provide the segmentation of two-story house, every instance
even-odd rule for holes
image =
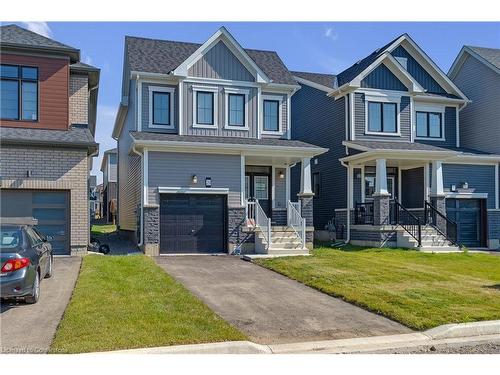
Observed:
[[[499,181],[498,163],[500,156],[463,147],[459,115],[470,100],[408,35],[404,34],[380,48],[337,75],[292,72],[302,87],[292,98],[292,138],[329,148],[328,152],[315,158],[312,163],[312,181],[314,194],[314,223],[317,229],[335,230],[337,236],[355,244],[375,246],[395,246],[414,247],[429,250],[454,250],[458,245],[498,248],[500,236]],[[491,135],[472,128],[485,139]],[[292,177],[292,191],[296,191],[295,184]]]
[[[117,193],[117,149],[113,148],[104,152],[100,170],[103,174],[102,201],[103,202],[102,211],[103,218],[105,218],[107,222],[113,222],[113,205],[116,205]]]
[[[223,26],[203,44],[129,37],[125,41],[122,97],[113,133],[118,143],[118,222],[120,229],[130,231],[146,254],[220,252],[304,253],[312,243],[312,194],[310,184],[310,159],[327,150],[303,142],[291,140],[291,97],[300,88],[276,52],[244,49]],[[290,167],[301,161],[302,182],[298,198],[290,194]]]
[[[450,78],[467,96],[472,101],[460,113],[460,140],[462,146],[492,153],[500,154],[500,49],[464,46],[459,53],[448,73]]]
[[[38,221],[40,230],[53,238],[52,242],[55,254],[81,254],[86,252],[89,238],[89,208],[88,179],[93,157],[99,150],[94,138],[96,122],[96,109],[99,75],[99,69],[80,62],[80,51],[74,48],[14,25],[7,25],[0,28],[0,144],[0,197],[1,217],[35,217]]]

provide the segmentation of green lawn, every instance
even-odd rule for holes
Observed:
[[[150,258],[142,255],[105,257],[89,255],[84,258],[78,281],[71,300],[56,333],[51,349],[51,353],[72,353],[115,350],[122,349],[237,340],[246,340],[245,335],[219,317],[165,272]]]
[[[94,235],[99,235],[111,233],[116,231],[116,225],[110,224],[105,224],[101,225],[92,225],[91,230],[91,234]]]
[[[484,320],[500,319],[500,257],[486,254],[457,253],[449,254],[432,254],[400,249],[365,249],[357,247],[347,247],[342,250],[323,247],[314,249],[312,256],[263,259],[255,261],[259,264],[328,294],[340,297],[345,300],[386,316],[417,330],[423,330],[443,324]]]

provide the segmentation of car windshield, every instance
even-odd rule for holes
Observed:
[[[0,226],[0,250],[9,249],[13,249],[20,246],[22,241],[22,236],[20,228],[14,227],[4,226]]]

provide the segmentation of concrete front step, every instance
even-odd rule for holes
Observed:
[[[267,253],[269,255],[279,255],[283,256],[290,255],[308,255],[309,253],[308,249],[306,248],[293,249],[283,248],[270,248]]]

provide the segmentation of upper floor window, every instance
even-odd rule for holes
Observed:
[[[4,120],[38,121],[38,69],[35,67],[8,65],[1,64],[0,69],[0,118]]]
[[[245,94],[229,94],[228,99],[228,105],[229,119],[228,126],[240,126],[245,127]]]
[[[174,93],[175,89],[173,87],[157,86],[149,86],[149,127],[156,128],[167,128],[174,129]]]
[[[279,131],[279,104],[280,104],[278,100],[264,100],[263,105],[263,117],[264,119],[263,123],[263,127],[264,131],[268,131],[277,132]]]
[[[368,132],[379,133],[397,134],[397,103],[375,102],[368,102],[368,123],[367,128]]]
[[[214,125],[214,92],[209,92],[199,91],[196,93],[197,97],[197,114],[196,112],[197,120],[197,124],[210,125]]]
[[[422,112],[416,111],[416,136],[419,138],[430,138],[441,139],[443,138],[442,123],[442,113],[434,112]]]

